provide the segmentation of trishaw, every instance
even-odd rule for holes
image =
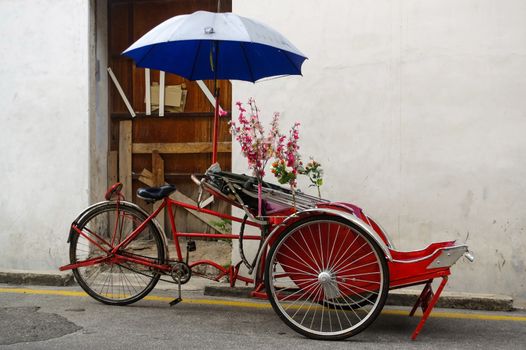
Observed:
[[[161,205],[150,215],[137,205],[124,200],[120,190],[123,184],[117,183],[108,190],[105,201],[90,206],[73,221],[68,240],[70,247],[70,264],[59,269],[72,271],[78,283],[90,296],[106,304],[123,305],[138,301],[149,293],[159,280],[167,276],[179,285],[179,295],[171,304],[181,302],[180,285],[189,281],[195,268],[200,265],[212,265],[218,270],[216,281],[227,275],[232,287],[239,280],[253,284],[252,297],[268,298],[274,310],[289,327],[310,338],[331,340],[342,339],[355,335],[370,325],[383,308],[389,289],[423,284],[424,288],[410,314],[414,314],[419,305],[425,313],[411,337],[415,340],[447,282],[451,267],[463,254],[472,260],[467,246],[450,241],[434,243],[422,250],[406,252],[396,250],[383,229],[359,207],[350,203],[334,202],[297,192],[293,203],[291,189],[268,183],[263,184],[263,216],[257,216],[258,196],[256,178],[223,171],[215,163],[201,179],[192,177],[200,189],[243,210],[245,214],[242,218],[220,213],[174,200],[169,197],[177,188],[173,185],[139,189],[137,195],[149,202],[162,201]],[[177,232],[173,207],[183,207],[241,223],[239,235]],[[201,260],[189,263],[188,255],[194,244],[192,238],[239,239],[242,261],[225,268],[213,261]],[[166,237],[155,218],[163,208],[167,209],[177,256],[169,257]],[[260,242],[256,258],[250,263],[245,257],[242,243],[246,240],[256,240]],[[257,227],[261,231],[261,235],[244,235],[245,226]],[[243,262],[251,274],[250,278],[237,275]],[[182,253],[180,238],[188,238],[186,258]],[[431,284],[435,278],[442,280],[436,292],[432,291]]]
[[[269,299],[274,310],[289,327],[310,338],[330,340],[342,339],[355,335],[369,326],[379,314],[384,306],[389,290],[416,285],[425,285],[410,315],[421,305],[424,313],[411,338],[416,338],[447,282],[451,267],[463,254],[472,260],[466,245],[448,241],[434,243],[421,250],[406,252],[395,249],[386,232],[358,206],[344,202],[333,202],[265,182],[258,182],[255,177],[223,171],[215,161],[217,149],[218,93],[216,89],[213,164],[202,177],[192,177],[199,189],[242,210],[242,217],[212,211],[198,205],[192,205],[169,198],[176,189],[174,185],[138,189],[137,196],[149,202],[163,201],[151,215],[137,205],[125,200],[121,193],[122,183],[114,184],[105,195],[106,200],[89,207],[72,222],[69,236],[70,264],[60,267],[62,271],[71,270],[80,286],[92,297],[105,304],[120,305],[134,303],[148,294],[160,279],[178,284],[179,292],[172,305],[181,301],[181,285],[187,283],[200,265],[210,265],[217,269],[216,281],[227,275],[232,287],[239,280],[253,285],[252,297]],[[288,42],[273,31],[260,35],[264,28],[260,23],[228,14],[213,14],[200,11],[192,15],[175,17],[158,26],[162,31],[148,33],[126,52],[144,67],[151,60],[151,67],[168,71],[173,60],[178,68],[182,66],[185,55],[176,49],[195,53],[195,62],[186,64],[192,74],[171,70],[189,79],[237,79],[255,81],[264,76],[286,74],[301,74],[301,64],[306,58]],[[240,223],[240,234],[221,234],[177,231],[173,207],[181,207]],[[239,240],[241,261],[227,267],[210,260],[189,261],[189,252],[195,249],[194,238],[202,238]],[[165,207],[167,209],[176,256],[169,256],[167,237],[155,218]],[[249,262],[245,255],[243,243],[249,240],[260,241],[255,258]],[[179,48],[173,39],[183,26],[188,29],[197,28],[198,39],[189,40],[189,30],[182,30]],[[233,31],[243,34],[248,30],[258,31],[248,39],[224,39]],[[247,75],[234,75],[253,58],[257,63],[247,67]],[[261,234],[244,234],[247,225],[259,229]],[[238,274],[242,263],[248,268],[249,277]],[[182,252],[180,239],[187,239],[186,257]],[[438,289],[433,293],[431,285],[434,279],[441,280]],[[194,16],[205,24],[187,23]],[[223,58],[229,50],[233,52],[232,59]],[[166,29],[173,24],[176,29],[173,34]],[[248,42],[257,37],[265,42]],[[258,66],[264,67],[260,73],[255,70]],[[218,67],[226,67],[224,75]],[[241,59],[237,66],[233,59]],[[239,30],[245,24],[247,30]],[[161,38],[167,32],[168,39]]]

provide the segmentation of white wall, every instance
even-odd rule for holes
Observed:
[[[351,201],[361,206],[387,229],[399,249],[419,249],[431,242],[452,239],[467,240],[477,259],[473,265],[462,261],[454,267],[448,290],[468,292],[512,294],[517,299],[526,299],[526,215],[526,137],[526,2],[521,0],[491,1],[468,0],[398,1],[316,1],[312,0],[270,1],[233,1],[234,12],[261,20],[284,34],[309,57],[303,68],[304,77],[291,77],[254,84],[235,82],[233,102],[254,96],[269,121],[273,111],[283,111],[283,126],[301,120],[302,150],[305,156],[313,155],[324,164],[327,184],[322,190],[329,199]],[[234,168],[246,172],[244,159],[234,150]]]
[[[66,243],[69,224],[81,209],[88,204],[89,170],[89,82],[88,77],[89,61],[89,2],[84,0],[2,0],[0,4],[0,32],[2,36],[0,47],[0,171],[2,175],[0,197],[0,270],[57,271],[58,266],[68,261],[68,247]]]

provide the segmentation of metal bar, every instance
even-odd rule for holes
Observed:
[[[216,88],[216,101],[214,114],[213,129],[213,137],[212,141],[213,145],[212,152],[212,164],[215,164],[217,161],[218,144],[219,128],[219,88]]]
[[[173,200],[169,198],[165,198],[165,200],[166,204],[167,202],[169,219],[172,232],[172,235],[174,242],[178,259],[178,261],[183,261],[182,251],[181,250],[179,240],[177,236],[177,232],[175,222],[174,215],[174,211],[172,207],[174,201]]]
[[[124,248],[134,239],[139,235],[146,226],[147,225],[158,215],[161,210],[165,208],[166,204],[166,201],[163,201],[163,203],[152,214],[144,221],[123,241],[118,245],[112,249],[111,253],[115,254],[119,249]]]
[[[198,265],[204,265],[202,264],[209,265],[210,265],[223,272],[227,272],[229,271],[222,266],[210,260],[198,260],[187,265],[191,268],[192,268]]]
[[[64,271],[74,269],[81,267],[84,267],[94,265],[102,262],[110,258],[106,256],[102,257],[94,258],[78,262],[71,264],[66,265],[59,268],[60,271]]]
[[[179,237],[190,237],[207,238],[228,239],[239,239],[240,235],[224,234],[200,233],[184,232],[183,232],[178,232],[175,234]],[[261,236],[253,235],[245,235],[244,234],[243,239],[252,240],[261,240],[262,238]]]
[[[407,287],[412,285],[416,285],[424,283],[431,279],[442,277],[450,275],[450,271],[448,267],[443,270],[440,270],[423,274],[418,273],[412,276],[407,277],[400,279],[394,280],[390,280],[389,287],[390,290],[394,289]]]
[[[415,340],[419,333],[423,327],[433,308],[438,300],[440,295],[448,280],[448,276],[444,276],[442,281],[432,299],[426,309],[419,323],[416,328],[411,337],[412,340]]]
[[[140,257],[133,257],[125,255],[119,254],[115,254],[114,258],[113,259],[117,261],[117,263],[122,260],[131,262],[158,269],[162,271],[166,271],[170,270],[170,265],[166,264],[163,265],[152,262],[153,259],[147,259]]]
[[[73,230],[77,232],[80,235],[84,237],[93,244],[103,251],[108,254],[110,253],[110,251],[102,247],[102,246],[92,239],[90,237],[80,230],[74,225],[72,225]],[[111,246],[97,235],[96,234],[92,234],[95,236],[100,240],[106,244],[111,248]]]
[[[212,215],[221,218],[231,220],[237,222],[242,222],[243,220],[239,218],[227,214],[223,214],[215,211],[202,208],[182,202],[177,201],[170,198],[169,197],[168,201],[177,206],[183,207],[192,210]],[[258,224],[247,220],[246,224],[255,227],[260,227],[262,226]]]
[[[431,284],[432,280],[427,283],[426,284],[418,298],[414,305],[409,314],[410,317],[412,317],[418,308],[421,304],[424,299],[428,297],[429,293],[431,290]]]

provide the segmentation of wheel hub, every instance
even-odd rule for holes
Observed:
[[[333,279],[330,273],[331,272],[324,271],[323,271],[319,273],[318,278],[319,283],[320,283],[323,285],[325,285],[330,283],[334,280]]]
[[[323,271],[318,274],[318,281],[322,288],[323,289],[325,298],[328,299],[337,298],[340,294],[339,288],[334,275],[328,271]]]

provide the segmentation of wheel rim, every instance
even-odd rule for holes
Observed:
[[[377,316],[383,305],[387,291],[385,284],[385,267],[376,246],[361,233],[343,222],[328,220],[313,220],[299,225],[282,237],[272,252],[269,260],[271,271],[267,276],[270,280],[270,296],[277,310],[290,326],[309,336],[343,337],[363,329]]]
[[[73,270],[78,282],[90,295],[103,302],[122,304],[133,302],[141,298],[149,292],[157,282],[160,276],[149,268],[135,263],[121,261],[117,263],[105,262],[85,267],[81,267]],[[126,238],[145,219],[122,205],[117,211],[117,205],[112,205],[93,214],[78,226],[81,231],[101,246],[107,249],[108,245],[116,246]],[[160,262],[164,259],[163,246],[153,224],[149,224],[124,250],[119,251],[120,254],[150,259],[151,261]],[[76,235],[72,243],[71,259],[72,263],[107,256],[106,252],[82,235]],[[102,238],[108,243],[103,243],[98,237]]]

